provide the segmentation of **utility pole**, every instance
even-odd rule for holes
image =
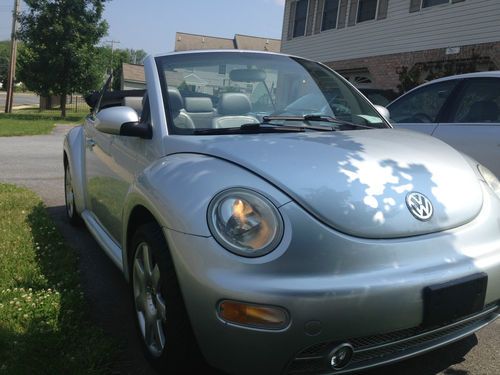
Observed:
[[[110,86],[110,90],[113,86],[113,72],[114,74],[113,67],[113,61],[114,45],[120,43],[119,41],[111,40],[105,42],[111,44],[111,65],[110,70],[109,70],[112,77],[111,79]]]
[[[12,113],[13,98],[14,80],[16,67],[17,55],[17,38],[16,34],[17,28],[17,17],[20,12],[20,0],[14,0],[14,5],[12,26],[11,41],[11,47],[10,60],[8,72],[7,83],[7,91],[5,109],[5,113]]]

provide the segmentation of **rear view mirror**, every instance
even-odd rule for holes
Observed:
[[[230,72],[229,76],[232,81],[241,82],[263,82],[266,78],[266,74],[264,70],[256,69],[235,69]]]

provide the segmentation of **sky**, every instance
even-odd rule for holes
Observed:
[[[108,37],[103,38],[103,42],[111,40],[120,41],[114,47],[119,48],[143,49],[148,53],[157,53],[173,51],[175,42],[175,35],[176,31],[232,38],[236,34],[252,35],[280,39],[282,27],[285,0],[112,0],[107,2],[104,17],[109,25]],[[0,0],[0,40],[10,39],[11,17],[14,0]],[[26,10],[26,5],[22,4],[22,10]]]

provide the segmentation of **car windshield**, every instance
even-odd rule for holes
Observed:
[[[337,74],[320,64],[304,59],[275,54],[240,52],[202,52],[196,53],[174,54],[157,58],[170,134],[210,134],[210,129],[217,129],[220,135],[223,128],[237,129],[250,124],[270,126],[295,125],[323,125],[340,129],[384,128],[388,126],[375,109]],[[353,125],[346,128],[346,124]]]

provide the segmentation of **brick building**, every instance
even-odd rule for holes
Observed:
[[[445,75],[464,72],[500,69],[500,0],[286,0],[282,39],[282,52],[306,57],[326,63],[359,87],[374,87],[388,89],[396,89],[403,84],[405,79],[421,82]]]

